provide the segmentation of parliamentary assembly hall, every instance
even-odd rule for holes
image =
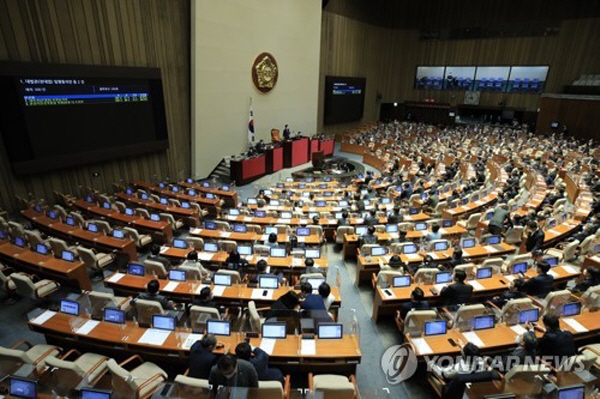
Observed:
[[[0,398],[144,399],[148,398],[351,399],[600,399],[600,1],[587,0],[0,0]]]

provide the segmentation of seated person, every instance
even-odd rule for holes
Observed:
[[[237,358],[251,363],[254,367],[259,381],[278,381],[283,383],[284,378],[282,372],[276,368],[269,368],[269,358],[267,353],[258,347],[252,348],[250,344],[244,341],[238,344],[235,349],[235,353]]]
[[[188,253],[186,259],[180,266],[192,267],[198,270],[202,277],[203,278],[209,278],[210,276],[210,272],[204,268],[200,261],[198,259],[198,255],[196,251],[191,251],[193,252]]]
[[[324,304],[327,311],[329,311],[329,309],[332,304],[335,300],[335,298],[333,294],[331,294],[331,288],[328,283],[324,282],[319,286],[318,291],[319,295],[323,298]]]
[[[464,270],[455,270],[453,279],[455,283],[445,286],[440,293],[440,301],[449,306],[457,305],[466,303],[472,298],[473,288],[471,285],[465,284],[466,274]]]
[[[558,315],[549,313],[548,313],[543,316],[542,322],[543,320],[544,327],[535,324],[535,329],[544,333],[542,337],[538,339],[538,356],[549,356],[560,359],[563,356],[568,357],[576,355],[576,348],[572,332],[560,330],[559,319]],[[529,322],[526,326],[528,330],[533,327]],[[550,362],[554,364],[554,359]]]
[[[533,331],[528,331],[518,336],[517,342],[518,346],[509,353],[504,360],[504,369],[509,370],[515,366],[525,364],[534,364],[530,363],[535,359],[537,355],[538,339]]]
[[[583,279],[572,288],[571,289],[572,292],[585,292],[589,288],[600,284],[600,269],[595,266],[588,266],[583,272]]]
[[[209,379],[209,384],[213,386],[213,391],[216,392],[220,386],[244,388],[258,388],[258,378],[256,370],[252,364],[245,360],[237,359],[233,354],[224,354],[218,361],[216,365],[211,368]]]
[[[523,288],[526,281],[522,278],[517,278],[512,281],[509,285],[509,290],[504,292],[500,295],[492,298],[492,303],[501,309],[510,299],[520,299],[526,297],[526,294]]]
[[[378,260],[380,268],[380,271],[403,271],[403,268],[404,264],[399,256],[395,254],[391,256],[388,262],[389,263],[384,263],[382,258],[379,258]]]
[[[548,273],[551,267],[547,262],[542,260],[537,262],[537,268],[538,276],[532,278],[526,279],[523,289],[526,293],[528,295],[539,297],[545,297],[553,288],[554,281],[554,277]]]
[[[331,318],[327,311],[325,304],[324,298],[320,295],[312,293],[312,287],[310,283],[305,282],[300,285],[301,294],[300,295],[302,299],[300,303],[300,307],[305,311],[307,311],[307,315],[311,318],[315,319],[318,322],[330,322]]]
[[[175,307],[174,302],[169,300],[165,296],[158,293],[160,285],[158,279],[153,279],[146,285],[146,292],[142,292],[137,295],[137,299],[156,301],[160,303],[164,310],[173,310]]]
[[[465,261],[463,257],[463,252],[461,247],[460,246],[456,246],[453,251],[451,259],[448,261],[450,268],[455,269],[453,268],[457,266],[465,263]]]
[[[428,233],[425,238],[428,241],[438,240],[442,238],[442,235],[439,230],[440,230],[440,225],[438,224],[434,224],[433,223],[431,232]]]
[[[189,377],[203,379],[208,379],[210,374],[211,369],[217,362],[217,357],[213,352],[217,345],[217,340],[215,336],[211,334],[206,334],[202,339],[195,342],[190,349],[190,354]]]
[[[198,297],[194,297],[192,303],[194,305],[218,309],[219,307],[213,299],[213,294],[211,290],[210,285],[202,288]]]
[[[229,253],[225,263],[226,264],[228,269],[232,270],[236,270],[239,271],[241,267],[242,267],[248,263],[246,259],[242,258],[240,254],[238,253],[237,249],[235,249],[230,252]]]
[[[426,310],[431,308],[428,302],[424,300],[424,293],[421,288],[417,287],[411,293],[411,301],[403,303],[400,310],[400,319],[404,320],[409,311],[413,309],[422,310]]]
[[[375,230],[376,231],[374,226],[368,226],[367,231],[366,233],[362,235],[359,239],[359,248],[366,244],[377,244],[378,238],[375,234]]]
[[[160,246],[157,244],[153,244],[151,248],[151,255],[147,258],[150,260],[158,262],[162,264],[167,271],[170,269],[171,265],[171,261],[167,258],[160,255]]]
[[[400,207],[396,206],[395,205],[392,212],[388,215],[387,219],[387,223],[390,224],[397,224],[403,222],[403,216],[400,212]]]
[[[349,214],[347,211],[343,211],[341,216],[343,217],[340,219],[338,219],[338,227],[341,226],[348,226],[350,225]]]
[[[364,223],[369,226],[374,226],[379,223],[379,218],[376,217],[376,211],[375,209],[371,209],[369,212],[369,216],[365,219]]]
[[[322,273],[322,270],[317,266],[315,266],[315,263],[313,259],[311,258],[306,258],[304,264],[305,262],[305,269],[304,273]]]
[[[461,348],[461,357],[460,361],[446,367],[441,367],[432,361],[430,364],[430,368],[434,374],[446,380],[449,380],[460,374],[470,374],[478,372],[482,372],[487,370],[479,349],[476,345],[470,342],[464,345],[460,342]]]
[[[288,317],[291,315],[297,315],[298,310],[300,310],[300,296],[294,291],[289,291],[280,297],[275,301],[271,307],[271,309],[266,316],[266,318],[279,317]]]
[[[278,240],[278,235],[275,233],[270,233],[268,237],[267,241],[264,242],[264,245],[266,245],[270,247],[271,248],[277,247],[278,245],[277,238]]]

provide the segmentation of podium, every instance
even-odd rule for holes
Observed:
[[[284,154],[284,167],[288,168],[293,167],[309,162],[309,138],[305,137],[300,138],[289,141],[284,142],[283,146]]]
[[[253,181],[265,175],[266,173],[266,155],[262,155],[240,160],[232,160],[230,164],[231,177],[238,186],[244,185]]]

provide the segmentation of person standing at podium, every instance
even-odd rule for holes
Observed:
[[[287,124],[286,124],[283,131],[283,139],[286,141],[290,140],[291,133],[289,128]]]

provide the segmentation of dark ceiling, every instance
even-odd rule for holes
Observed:
[[[483,28],[513,26],[529,24],[556,26],[563,20],[600,17],[600,1],[596,0],[329,0],[324,10],[375,25],[392,28],[427,30],[466,28]]]

